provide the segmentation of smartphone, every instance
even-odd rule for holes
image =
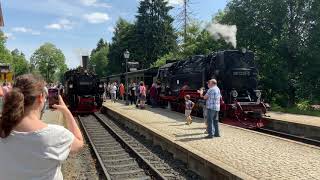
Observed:
[[[49,107],[50,109],[54,109],[53,106],[55,104],[59,104],[59,96],[58,98],[59,94],[59,90],[56,88],[50,88],[49,90],[48,88],[48,93]]]

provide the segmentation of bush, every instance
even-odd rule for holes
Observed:
[[[304,100],[302,101],[300,101],[300,102],[296,104],[298,110],[305,111],[307,111],[311,109],[310,107],[311,107],[310,101]]]
[[[273,103],[278,105],[282,107],[287,107],[288,103],[288,99],[287,95],[282,94],[278,93],[280,94],[275,94],[274,98],[274,102]]]
[[[273,103],[271,105],[271,111],[281,111],[279,112],[283,111],[283,108],[277,104]]]

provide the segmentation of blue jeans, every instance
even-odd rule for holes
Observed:
[[[156,105],[156,99],[152,97],[150,97],[150,103],[152,104],[149,104],[153,107],[157,106]]]
[[[209,136],[220,136],[219,131],[219,124],[218,126],[219,118],[219,111],[216,111],[211,109],[207,109],[207,114],[208,132]]]

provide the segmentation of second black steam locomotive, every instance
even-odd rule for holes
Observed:
[[[206,87],[206,82],[213,78],[218,80],[218,86],[221,90],[222,95],[221,104],[221,118],[224,123],[249,128],[255,128],[264,126],[263,116],[267,110],[266,104],[261,101],[261,92],[258,88],[258,71],[254,63],[254,52],[243,49],[244,50],[228,50],[212,53],[208,55],[204,55],[194,56],[187,60],[167,64],[159,69],[158,78],[162,84],[162,89],[165,89],[163,95],[161,95],[161,100],[165,102],[170,102],[171,108],[177,111],[184,111],[184,95],[189,94],[194,101],[198,102],[200,98],[197,89],[202,87]],[[202,115],[202,109],[198,106],[195,110],[195,114]]]

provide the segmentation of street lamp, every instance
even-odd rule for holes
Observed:
[[[128,89],[129,91],[128,84],[128,60],[130,56],[130,53],[127,49],[124,53],[124,57],[126,61],[126,105],[129,105],[128,96]]]

